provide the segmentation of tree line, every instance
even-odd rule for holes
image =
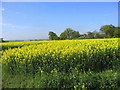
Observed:
[[[115,27],[115,26],[111,24],[109,25],[105,25],[101,27],[99,31],[94,30],[93,32],[87,32],[87,34],[80,34],[79,31],[76,31],[70,28],[66,28],[66,30],[59,35],[61,36],[56,36],[58,35],[54,32],[50,31],[48,35],[49,35],[49,39],[52,40],[59,40],[74,39],[90,39],[105,38],[119,38],[120,36],[120,27]]]

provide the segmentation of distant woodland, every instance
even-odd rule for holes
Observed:
[[[101,27],[99,31],[99,32],[95,30],[92,32],[87,32],[87,34],[80,34],[80,32],[72,29],[70,28],[66,28],[66,30],[59,35],[61,36],[56,36],[58,35],[54,32],[50,31],[48,35],[49,35],[49,39],[52,40],[63,40],[78,39],[90,39],[105,38],[119,38],[120,36],[120,27],[115,27],[114,25],[110,24],[111,25],[107,25],[101,26]]]

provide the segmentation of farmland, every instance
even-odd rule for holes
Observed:
[[[116,88],[120,87],[120,71],[119,66],[120,68],[119,50],[120,46],[118,43],[118,39],[120,38],[112,38],[108,39],[94,39],[72,40],[63,40],[41,41],[35,41],[13,42],[2,43],[2,79],[3,88],[69,88],[73,89],[78,88]]]

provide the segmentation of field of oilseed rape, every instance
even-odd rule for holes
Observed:
[[[8,42],[2,43],[2,48],[3,46],[2,53],[2,87],[5,88],[60,88],[58,89],[68,88],[72,90],[79,89],[83,89],[104,88],[120,88],[120,61],[119,56],[120,58],[120,51],[119,53],[120,46],[118,43],[119,38],[112,38],[110,39],[93,39],[71,40],[60,40],[44,41],[40,41]]]

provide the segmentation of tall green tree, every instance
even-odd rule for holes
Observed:
[[[58,40],[60,38],[55,34],[57,33],[55,33],[51,31],[50,31],[48,35],[49,35],[49,39],[54,40]]]
[[[94,33],[90,32],[86,32],[88,33],[88,38],[89,38],[93,39],[94,37]]]
[[[67,36],[65,32],[62,32],[60,35],[60,39],[63,40],[67,39]]]
[[[113,37],[119,38],[120,36],[120,27],[115,27],[114,33],[113,34],[114,36]]]
[[[100,38],[100,33],[98,33],[100,32],[96,33],[95,38]]]
[[[68,39],[71,39],[72,37],[73,30],[70,28],[66,28],[66,30],[64,31]]]
[[[80,37],[80,33],[77,31],[73,31],[72,36],[71,38],[74,39]]]
[[[98,32],[95,30],[92,32],[94,34],[94,38]]]
[[[60,39],[72,39],[72,35],[74,30],[73,30],[70,28],[66,28],[66,30],[60,34]]]
[[[94,30],[92,33],[94,34],[94,38],[100,38],[100,33],[98,31]]]
[[[101,32],[106,34],[107,36],[112,37],[115,35],[113,34],[115,29],[115,26],[111,24],[109,25],[105,25],[100,28],[100,30]]]

